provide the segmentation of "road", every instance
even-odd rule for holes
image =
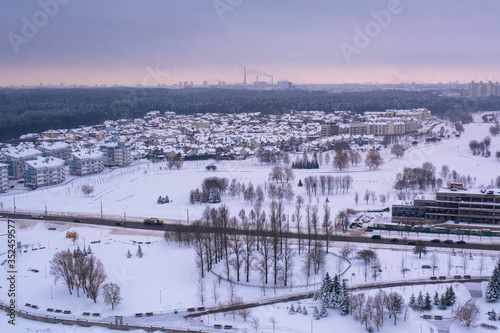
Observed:
[[[120,228],[168,231],[185,233],[186,232],[193,232],[196,228],[192,225],[180,224],[176,221],[172,223],[166,223],[162,225],[146,225],[140,222],[133,222],[127,221],[124,226],[116,226],[117,219],[95,218],[96,217],[83,218],[80,216],[70,217],[72,216],[60,216],[50,215],[43,218],[45,220],[50,221],[75,223],[75,219],[82,220],[81,224],[109,226]],[[331,235],[328,240],[333,243],[338,242],[367,243],[374,244],[389,245],[392,247],[407,247],[407,241],[416,241],[417,239],[410,238],[400,239],[396,242],[392,242],[390,238],[372,239],[370,233],[368,237],[340,235]],[[438,243],[422,240],[426,247],[458,249],[494,251],[500,251],[500,244],[478,243],[468,243],[462,244],[450,243],[450,244],[442,242]],[[34,220],[31,214],[4,212],[0,212],[0,215],[13,219],[23,219]],[[249,233],[257,235],[257,230],[251,230],[227,229],[228,233],[237,233],[242,235]],[[297,239],[299,234],[288,232],[290,233],[282,232],[281,237]],[[213,228],[206,227],[198,230],[203,233],[210,233],[215,232]],[[319,240],[326,240],[325,234],[317,234]],[[302,233],[300,238],[307,240],[307,234]],[[271,232],[267,232],[268,236],[272,236]]]

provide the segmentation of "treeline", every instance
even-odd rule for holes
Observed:
[[[249,112],[261,112],[265,115],[286,113],[292,110],[323,110],[327,112],[342,110],[352,110],[355,114],[369,110],[404,109],[418,107],[426,107],[436,115],[449,119],[454,122],[471,120],[470,113],[480,110],[500,110],[500,97],[495,96],[480,98],[463,98],[442,96],[432,91],[424,91],[416,92],[392,90],[361,92],[347,92],[334,94],[322,91],[291,90],[287,91],[262,91],[227,89],[179,89],[149,88],[131,88],[117,87],[113,88],[48,89],[0,89],[0,140],[17,138],[22,134],[60,128],[73,128],[82,125],[95,125],[107,120],[142,117],[150,110],[174,111],[180,114],[192,114],[200,112],[234,113]]]

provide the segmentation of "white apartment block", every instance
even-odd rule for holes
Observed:
[[[35,189],[39,187],[54,185],[59,184],[64,181],[65,177],[64,166],[64,160],[49,156],[45,157],[38,157],[34,160],[25,161],[25,187],[29,187]]]
[[[8,165],[8,177],[11,179],[20,179],[24,177],[25,173],[25,161],[32,160],[42,155],[42,152],[32,148],[21,148],[17,147],[4,150],[1,155],[0,162]]]
[[[99,173],[103,171],[104,167],[104,154],[100,151],[89,149],[90,150],[72,153],[69,168],[70,166],[70,173],[74,175],[81,176]]]
[[[8,169],[8,165],[6,164],[0,163],[0,193],[5,192],[9,187]]]
[[[45,152],[50,156],[58,158],[64,160],[66,164],[68,164],[71,156],[71,151],[70,147],[67,143],[61,142],[54,142],[52,143],[44,142],[37,148],[43,152]]]
[[[114,142],[110,143],[106,143],[99,146],[104,156],[104,166],[109,167],[121,167],[128,166],[131,162],[130,146],[123,142]]]

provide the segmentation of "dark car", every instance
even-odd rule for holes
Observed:
[[[381,235],[374,235],[370,238],[375,239],[381,239]]]
[[[114,225],[124,225],[124,221],[118,221],[114,223],[116,224]]]
[[[407,245],[416,245],[416,242],[414,241],[409,241],[408,240]]]
[[[443,242],[449,244],[453,243],[453,241],[449,239],[448,239]]]
[[[80,223],[83,221],[80,219],[74,219],[74,222]]]
[[[389,241],[392,242],[396,243],[399,242],[399,239],[395,238],[393,238]]]
[[[455,243],[459,244],[465,244],[466,242],[462,240],[460,240]]]
[[[436,243],[440,243],[440,240],[438,239],[432,239],[431,242]]]

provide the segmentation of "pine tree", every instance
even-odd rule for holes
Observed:
[[[452,287],[451,286],[446,290],[445,294],[446,304],[447,306],[451,306],[455,303],[456,297],[455,293]]]
[[[438,305],[438,309],[443,310],[445,310],[447,308],[447,304],[446,299],[444,294],[442,294],[440,300],[440,304]]]
[[[494,321],[498,320],[497,319],[497,316],[494,308],[493,307],[491,312],[490,310],[487,314],[488,314],[488,319]]]
[[[298,308],[294,311],[297,313],[302,313],[302,309],[300,305],[300,304],[296,307]]]
[[[433,304],[436,306],[438,306],[440,301],[439,295],[437,291],[436,292],[433,299]]]
[[[132,256],[130,252],[130,251],[129,249],[126,255],[127,258],[131,258]]]
[[[420,291],[416,302],[416,306],[420,309],[424,306],[424,300],[422,292]]]
[[[328,306],[324,303],[321,308],[320,315],[319,313],[320,318],[324,318],[328,317],[327,307]]]
[[[298,187],[302,187],[303,185],[301,179],[299,179],[298,186]]]
[[[330,277],[328,272],[327,271],[323,279],[321,291],[321,302],[323,307],[323,303],[325,303],[327,307],[328,306],[330,302],[332,290],[332,281]]]
[[[296,312],[295,308],[294,307],[293,302],[290,307],[289,312],[290,315],[294,315]]]
[[[319,320],[320,318],[319,312],[317,306],[314,306],[313,313],[313,317],[315,320]]]
[[[416,301],[414,293],[412,293],[410,298],[409,303],[408,305],[412,308],[414,308],[416,305]]]
[[[142,258],[143,256],[143,254],[142,249],[140,245],[138,245],[138,247],[136,255],[137,257]]]
[[[341,293],[341,287],[338,276],[336,275],[335,275],[332,282],[331,297],[331,304],[332,306],[336,306],[340,304],[342,294]]]
[[[424,301],[423,309],[427,311],[431,310],[432,308],[432,299],[429,293],[427,292],[425,296]]]
[[[487,302],[493,302],[499,299],[500,299],[500,259],[497,266],[494,270],[491,277],[488,283],[488,284],[485,297]]]
[[[92,254],[92,253],[90,245],[88,247],[87,254],[90,254],[88,255]]]
[[[302,309],[302,314],[306,316],[308,315],[308,312],[306,307],[304,304],[304,307]]]
[[[350,305],[351,303],[349,290],[345,281],[343,281],[341,295],[340,306],[340,313],[341,315],[345,315],[349,314],[350,310]]]

